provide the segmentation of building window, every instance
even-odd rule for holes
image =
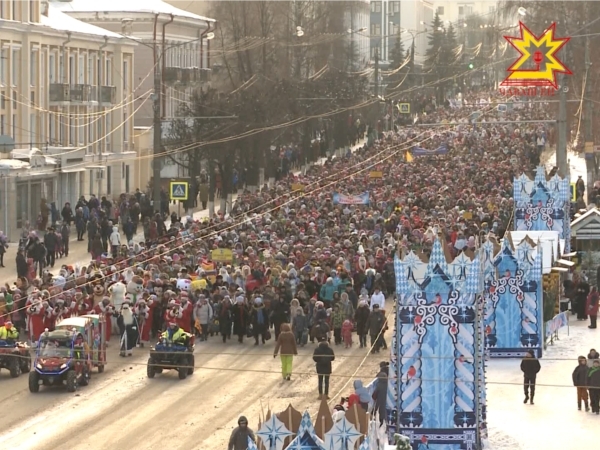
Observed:
[[[107,188],[107,194],[109,195],[111,194],[112,174],[112,167],[109,165],[108,164],[106,169],[107,179],[107,185],[106,190]]]
[[[93,72],[94,64],[94,60],[92,56],[88,56],[87,75],[87,84],[92,85],[94,85],[94,76]]]
[[[56,83],[56,56],[55,54],[51,54],[50,53],[48,62],[49,72],[49,79],[50,83]]]
[[[61,54],[59,57],[59,63],[58,61],[59,67],[58,73],[60,80],[60,82],[63,83],[65,82],[65,75],[64,60],[64,56]]]
[[[382,3],[381,1],[376,1],[374,2],[375,6],[375,11],[373,12],[380,13],[381,13]]]
[[[494,13],[496,9],[496,6],[494,5],[492,5],[488,7],[488,12],[490,13]]]
[[[8,74],[8,50],[6,49],[2,49],[0,59],[0,81],[4,86],[7,82]]]
[[[30,55],[30,84],[31,86],[35,86],[37,81],[38,71],[38,52],[36,51],[32,51]]]
[[[85,65],[85,59],[84,55],[80,55],[78,59],[78,84],[82,84],[81,85],[85,84],[85,78],[84,80],[85,72],[85,68],[84,63]]]
[[[381,33],[381,25],[377,23],[373,23],[372,25],[371,23],[371,35],[374,36],[379,36]]]
[[[69,66],[68,71],[69,75],[68,82],[70,84],[75,84],[75,68],[76,70],[75,63],[75,58],[73,55],[69,56]]]
[[[32,143],[36,143],[37,141],[37,118],[35,113],[31,113],[30,116],[30,142]]]
[[[112,73],[111,75],[112,59],[107,57],[105,67],[106,65],[105,81],[105,85],[108,86],[112,86]]]
[[[12,77],[11,82],[13,86],[16,86],[17,82],[19,78],[18,73],[19,75],[19,70],[18,70],[20,59],[20,51],[13,48],[12,53],[12,62],[11,60],[12,68]]]
[[[400,11],[400,2],[398,1],[394,1],[393,4],[393,12],[395,13],[399,13]]]
[[[444,7],[442,6],[438,6],[436,10],[436,13],[439,15],[444,15]],[[459,9],[460,11],[460,6]],[[459,13],[460,15],[460,12]]]
[[[6,130],[6,117],[3,113],[1,116],[0,114],[0,134],[4,135]]]
[[[33,106],[35,103],[35,91],[31,91],[30,94],[30,101]]]
[[[69,145],[75,145],[76,137],[76,128],[75,121],[73,117],[69,117],[69,122],[68,120],[69,128]]]
[[[50,142],[53,143],[55,142],[55,132],[54,121],[54,117],[52,113],[51,112],[48,116],[48,130]]]
[[[12,96],[12,103],[13,109],[17,109],[17,92],[13,91]]]
[[[12,5],[12,20],[16,21],[20,21],[20,15],[19,4],[20,4],[19,0],[13,0]]]
[[[38,2],[34,0],[30,0],[29,3],[29,22],[34,23],[38,22],[37,17],[36,11],[36,7]]]
[[[128,72],[129,63],[127,60],[123,61],[123,71],[122,75],[123,81],[123,86],[124,96],[128,95],[127,94],[128,88],[129,70]]]
[[[17,128],[17,116],[18,115],[14,114],[12,116],[12,136],[15,141],[17,140],[17,134],[16,136]]]
[[[0,109],[6,110],[6,96],[4,92],[2,92],[0,96]]]

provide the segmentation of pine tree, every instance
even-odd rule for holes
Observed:
[[[440,72],[435,68],[440,62],[440,56],[442,48],[444,44],[444,31],[442,26],[442,22],[437,12],[432,22],[432,30],[428,38],[429,40],[429,47],[426,52],[425,59],[425,70],[427,71]]]
[[[397,33],[395,41],[392,48],[389,53],[389,55],[391,62],[389,68],[394,69],[398,68],[406,60],[406,56],[404,50],[404,48],[400,33]]]

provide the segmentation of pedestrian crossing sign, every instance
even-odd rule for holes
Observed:
[[[408,103],[399,103],[397,106],[398,109],[400,113],[405,114],[410,114],[410,104]]]
[[[188,189],[189,185],[188,182],[177,181],[170,183],[170,199],[173,201],[177,200],[184,201],[188,200]]]

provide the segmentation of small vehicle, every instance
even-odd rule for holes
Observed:
[[[93,366],[92,359],[92,353],[82,334],[72,329],[61,329],[50,332],[46,330],[39,338],[36,355],[34,362],[34,370],[29,373],[29,390],[33,393],[39,392],[40,384],[48,386],[66,385],[67,392],[75,392],[80,385],[85,386],[89,383]]]
[[[98,373],[102,373],[106,364],[106,351],[105,332],[106,328],[104,315],[89,314],[81,316],[67,318],[63,320],[56,325],[55,330],[75,330],[83,336],[85,341],[90,348],[92,355],[92,365],[97,368]]]
[[[12,378],[17,378],[22,373],[27,373],[30,371],[31,363],[31,358],[28,345],[26,343],[9,340],[0,340],[0,369],[8,369]]]
[[[192,375],[194,371],[195,360],[194,355],[194,336],[187,338],[183,345],[170,343],[162,338],[155,346],[150,348],[150,356],[147,363],[147,374],[148,378],[154,378],[155,374],[159,374],[166,370],[174,369],[178,371],[179,379],[185,379],[188,375]]]

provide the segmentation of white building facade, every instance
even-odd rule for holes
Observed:
[[[495,0],[466,1],[433,1],[434,13],[437,12],[442,21],[447,22],[451,22],[455,25],[463,21],[468,17],[473,15],[486,16],[491,16],[496,12],[498,2]]]
[[[135,155],[123,153],[122,143],[133,133],[133,119],[123,120],[133,101],[132,81],[133,51],[135,43],[126,41],[118,35],[76,20],[60,12],[50,3],[38,0],[24,1],[0,0],[0,145],[0,194],[0,226],[11,239],[16,239],[20,228],[28,221],[35,227],[43,198],[50,205],[53,201],[59,211],[66,202],[74,203],[82,195],[113,196],[123,192],[127,184],[126,175]]]
[[[361,70],[369,64],[370,60],[370,39],[368,33],[370,25],[370,4],[369,0],[349,1],[344,14],[344,22],[349,35],[350,45],[356,57],[354,69]]]
[[[425,55],[429,44],[428,37],[428,32],[431,28],[431,23],[434,17],[434,8],[431,2],[423,0],[413,0],[409,1],[402,1],[400,9],[400,25],[403,31],[403,42],[404,48],[410,48],[414,39],[415,47],[415,64],[422,65],[425,59]]]
[[[154,88],[154,71],[156,67],[160,71],[161,85],[161,112],[163,137],[168,138],[170,121],[179,116],[180,107],[187,103],[196,90],[208,87],[211,79],[210,62],[210,34],[216,31],[216,20],[182,10],[160,0],[129,1],[117,0],[104,0],[98,3],[87,0],[60,1],[60,6],[62,11],[79,20],[127,36],[138,43],[135,49],[136,64],[133,70],[137,100],[133,104],[136,127],[153,127],[154,111],[152,101],[148,101]],[[169,178],[174,168],[167,165],[180,166],[164,157],[163,162],[162,178]],[[128,145],[130,150],[146,154],[152,154],[146,149],[134,149],[134,140],[129,140]],[[148,167],[141,169],[139,173],[152,173],[148,170],[153,158],[146,157],[143,162]],[[139,179],[135,188],[146,189],[149,179]],[[182,177],[189,177],[186,172]]]

